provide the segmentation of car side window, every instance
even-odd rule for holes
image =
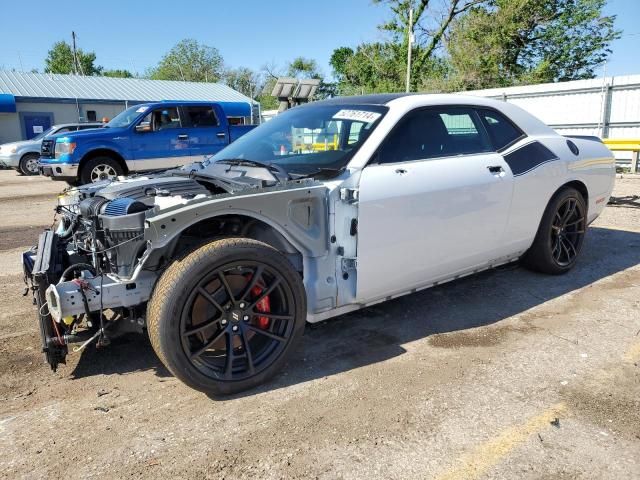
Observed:
[[[472,109],[463,107],[437,107],[417,110],[409,113],[398,124],[385,141],[379,153],[379,163],[391,163],[450,156],[454,156],[487,152],[492,150],[490,143],[478,118]]]
[[[189,106],[184,109],[192,127],[215,127],[219,125],[217,118],[213,109],[211,106]]]
[[[180,128],[182,127],[177,107],[166,107],[164,108],[156,109],[145,116],[140,123],[141,124],[149,123],[151,126],[152,131],[158,131],[170,129]]]
[[[483,121],[489,135],[494,148],[497,151],[503,149],[516,141],[524,135],[522,131],[516,127],[513,123],[504,116],[496,111],[487,109],[479,109],[478,112]]]
[[[75,131],[76,130],[71,127],[64,127],[59,129],[55,132],[54,132],[55,134],[66,133],[71,131]]]

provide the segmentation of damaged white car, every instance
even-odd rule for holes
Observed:
[[[258,385],[279,371],[301,337],[306,322],[315,322],[516,260],[542,273],[563,274],[573,267],[581,251],[587,226],[603,211],[612,190],[615,173],[614,155],[596,138],[563,137],[512,103],[455,95],[388,95],[336,98],[291,109],[239,139],[207,161],[155,175],[140,176],[68,189],[59,200],[57,229],[41,234],[38,245],[23,255],[25,278],[35,297],[46,358],[54,369],[65,360],[70,344],[107,346],[112,337],[131,330],[147,333],[160,359],[175,376],[195,389],[214,394],[228,394]]]

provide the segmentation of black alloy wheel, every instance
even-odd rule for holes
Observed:
[[[569,197],[563,201],[555,213],[552,225],[550,238],[552,249],[552,255],[557,264],[561,267],[565,267],[570,265],[575,261],[582,243],[582,240],[585,233],[585,213],[582,205],[577,198]]]
[[[584,196],[577,189],[570,187],[564,187],[552,197],[542,217],[539,227],[532,245],[522,258],[523,264],[533,270],[544,273],[553,274],[562,274],[568,272],[575,264],[580,253],[584,241],[587,225],[587,205]]]
[[[283,254],[266,244],[254,240],[241,238],[226,238],[210,242],[176,260],[163,274],[157,282],[147,308],[147,326],[152,345],[164,365],[177,377],[191,387],[210,394],[231,394],[259,385],[278,373],[302,336],[306,319],[306,295],[300,274]]]
[[[258,374],[271,364],[283,351],[292,335],[294,326],[293,291],[278,271],[258,262],[241,262],[221,266],[202,279],[191,292],[182,313],[180,327],[182,346],[191,364],[206,376],[225,381],[239,381]]]

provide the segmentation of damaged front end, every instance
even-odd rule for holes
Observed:
[[[326,186],[312,179],[278,180],[263,168],[228,165],[221,165],[219,175],[207,176],[192,172],[170,171],[157,175],[134,177],[109,183],[93,184],[71,189],[59,197],[57,228],[42,233],[37,246],[23,254],[25,282],[33,294],[42,336],[42,345],[48,362],[54,370],[65,361],[70,344],[80,344],[72,350],[79,351],[95,340],[98,347],[106,346],[114,336],[129,332],[144,333],[146,326],[146,307],[158,278],[176,257],[195,248],[205,240],[233,236],[248,237],[269,244],[284,254],[299,272],[303,269],[303,255],[282,234],[260,218],[287,228],[287,234],[303,245],[305,254],[315,257],[325,255],[327,248],[327,221]],[[335,297],[331,283],[318,294],[315,290],[308,292],[309,298],[330,301]],[[254,168],[253,176],[245,175],[246,168]],[[254,216],[242,215],[254,212]]]
[[[148,269],[142,268],[151,249],[145,238],[145,220],[164,208],[211,196],[212,191],[190,178],[163,177],[148,181],[125,181],[112,184],[86,186],[69,190],[59,197],[58,213],[59,221],[56,230],[46,230],[41,234],[37,245],[23,254],[23,266],[28,290],[32,292],[41,332],[43,353],[54,372],[58,365],[65,362],[70,344],[78,344],[73,351],[79,351],[94,340],[99,347],[109,344],[111,338],[127,332],[143,332],[145,325],[145,307],[158,276],[158,264]]]

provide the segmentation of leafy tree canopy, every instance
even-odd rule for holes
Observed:
[[[162,58],[157,66],[148,72],[149,78],[159,80],[177,80],[197,82],[215,82],[220,80],[224,73],[223,60],[218,50],[214,47],[204,45],[193,39],[184,39],[179,42]]]
[[[87,75],[99,75],[102,71],[102,67],[95,65],[96,56],[94,52],[85,52],[81,49],[77,49],[76,53],[78,65],[76,66],[71,45],[64,41],[60,41],[55,43],[49,51],[45,61],[45,73],[69,74],[76,73]]]
[[[258,72],[246,67],[241,67],[234,69],[228,69],[224,74],[223,79],[225,84],[248,97],[255,99],[259,95],[263,85],[263,78]]]
[[[406,61],[410,27],[414,30],[415,40],[412,46],[411,90],[454,90],[538,82],[561,81],[594,77],[596,68],[609,56],[611,42],[621,34],[614,27],[615,17],[601,14],[607,0],[373,0],[374,4],[386,5],[391,17],[378,28],[388,36],[385,40],[351,47],[340,47],[334,51],[330,61],[340,94],[387,91],[401,91],[405,89]],[[409,22],[409,7],[414,9],[413,20]]]
[[[484,88],[525,83],[555,82],[595,77],[596,68],[604,62],[611,52],[610,45],[620,34],[614,27],[615,17],[601,15],[606,0],[494,0],[487,9],[474,9],[454,25],[447,46],[454,75],[451,82],[458,88]]]
[[[133,78],[134,76],[130,71],[123,69],[111,69],[107,70],[102,70],[102,75],[106,77],[121,78]]]

